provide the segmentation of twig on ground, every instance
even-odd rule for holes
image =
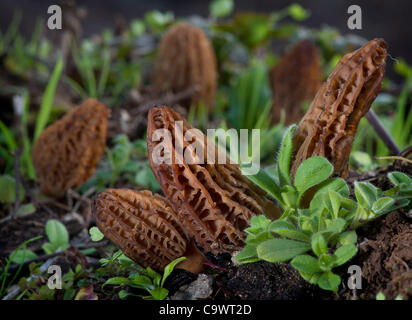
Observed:
[[[373,111],[371,108],[366,115],[366,117],[371,125],[390,151],[391,153],[396,155],[399,154],[400,150],[396,143],[389,134],[387,130],[385,129],[377,116]]]
[[[170,105],[175,103],[179,101],[190,97],[200,90],[199,86],[193,86],[189,88],[175,94],[169,92],[162,97],[157,99],[146,101],[142,103],[136,108],[139,112],[139,113],[148,111],[155,105],[165,103]]]
[[[376,159],[381,160],[396,160],[403,161],[409,163],[411,163],[412,165],[412,160],[402,157],[398,156],[385,156],[381,157],[376,157]]]

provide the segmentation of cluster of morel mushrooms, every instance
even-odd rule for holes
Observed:
[[[279,218],[280,211],[275,202],[265,196],[265,192],[245,178],[236,164],[212,164],[206,159],[205,164],[193,164],[178,153],[173,152],[176,161],[171,164],[157,164],[153,161],[152,152],[157,145],[166,141],[152,141],[152,134],[157,129],[168,129],[173,138],[167,142],[169,150],[174,150],[175,121],[183,121],[182,136],[191,127],[181,115],[168,106],[156,106],[151,109],[148,115],[147,142],[151,168],[162,189],[164,196],[150,192],[127,189],[107,189],[95,196],[92,205],[92,212],[99,229],[129,257],[138,264],[160,270],[176,258],[183,256],[189,258],[176,266],[195,273],[200,272],[206,259],[203,253],[208,252],[215,254],[226,252],[232,253],[241,249],[246,236],[243,230],[247,227],[252,216],[264,214],[273,219]],[[307,158],[317,155],[326,157],[335,167],[334,174],[346,178],[348,171],[348,160],[359,121],[366,113],[379,91],[384,72],[387,47],[383,39],[376,39],[367,43],[361,48],[343,57],[325,83],[321,84],[322,76],[318,62],[318,54],[315,47],[308,40],[300,41],[269,74],[274,88],[273,118],[278,117],[280,109],[284,108],[292,118],[300,117],[301,103],[304,99],[313,99],[309,109],[300,122],[294,136],[294,150],[291,169],[293,174],[301,162]],[[69,112],[61,119],[46,129],[38,140],[33,151],[34,165],[40,181],[42,191],[49,196],[60,197],[69,189],[78,187],[92,175],[105,148],[108,108],[95,99],[90,99]],[[198,28],[182,22],[169,30],[161,41],[151,84],[159,90],[179,91],[194,84],[200,88],[186,105],[203,101],[211,108],[216,88],[216,64],[213,50],[205,34]],[[198,130],[195,139],[206,150],[208,144],[214,143]],[[188,142],[184,142],[183,151],[190,147]]]

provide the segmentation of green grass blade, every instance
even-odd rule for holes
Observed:
[[[46,126],[50,116],[53,100],[59,79],[62,71],[63,65],[61,57],[56,64],[50,79],[48,83],[44,94],[42,100],[39,113],[36,120],[34,136],[34,143],[42,132]]]
[[[14,152],[17,147],[17,143],[12,133],[4,123],[0,120],[0,131],[4,136],[6,145],[7,145],[9,152]]]
[[[108,49],[103,51],[103,59],[102,72],[100,77],[99,80],[97,92],[98,93],[98,97],[101,97],[104,93],[109,75],[110,69],[111,57],[110,52]]]

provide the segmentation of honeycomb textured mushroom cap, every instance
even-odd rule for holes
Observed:
[[[380,90],[386,64],[387,46],[383,39],[373,39],[359,49],[344,56],[318,92],[309,109],[299,124],[293,138],[294,148],[294,153],[291,171],[294,176],[299,165],[306,159],[313,156],[325,156],[334,166],[334,173],[344,178],[348,175],[348,162],[354,139],[360,119],[366,114]]]
[[[169,263],[185,254],[189,239],[182,225],[167,199],[157,194],[153,195],[150,191],[138,191],[127,189],[107,189],[94,197],[92,205],[92,212],[98,227],[105,236],[116,244],[123,252],[127,256],[137,263],[143,266],[161,270]]]
[[[106,106],[95,99],[88,99],[83,104],[72,109],[59,120],[46,128],[39,137],[36,142],[32,152],[33,162],[40,184],[42,192],[50,196],[58,198],[63,196],[66,191],[71,188],[75,188],[80,186],[93,175],[95,169],[105,149],[106,144],[107,126],[107,119],[109,114],[109,110]]]
[[[240,249],[244,244],[245,236],[244,229],[249,225],[250,219],[253,215],[257,215],[274,210],[278,216],[278,210],[271,201],[265,198],[265,193],[242,175],[238,165],[230,163],[226,157],[226,164],[217,164],[220,151],[201,131],[190,126],[182,116],[168,107],[162,106],[152,108],[149,113],[147,141],[150,162],[152,170],[164,193],[171,202],[181,221],[184,221],[186,231],[195,238],[196,242],[206,250],[215,253],[226,251],[231,252]],[[192,136],[192,142],[180,140],[178,136],[184,137],[189,131]],[[157,136],[157,133],[168,133],[163,138]],[[203,161],[198,158],[202,153],[204,157]],[[169,161],[160,157],[169,157]],[[193,148],[196,143],[196,152]],[[215,163],[208,161],[213,159]]]
[[[217,73],[216,58],[212,46],[205,33],[198,27],[185,23],[178,23],[167,31],[161,40],[151,78],[151,83],[156,92],[170,91],[176,93],[192,88],[197,88],[197,91],[188,99],[182,101],[182,105],[187,108],[193,105],[197,105],[201,100],[208,108],[212,107],[215,96],[217,81]]]
[[[320,55],[315,45],[309,40],[301,40],[292,47],[270,71],[269,76],[271,87],[273,100],[272,113],[272,121],[277,124],[281,118],[281,111],[285,111],[285,124],[297,123],[303,117],[303,102],[308,101],[312,101],[322,84],[323,74],[320,64]]]

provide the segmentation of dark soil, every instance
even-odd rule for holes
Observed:
[[[220,291],[215,298],[250,300],[286,300],[313,299],[317,289],[301,278],[298,272],[288,264],[282,263],[270,263],[262,261],[254,263],[241,265],[239,267],[231,269],[228,273],[223,273],[216,278],[216,283]]]
[[[44,236],[45,223],[52,218],[47,212],[37,211],[37,212],[27,217],[10,220],[1,224],[0,225],[0,259],[10,256],[8,255],[25,241],[40,235]],[[28,244],[27,248],[36,250],[44,241],[44,239],[40,239]]]
[[[383,219],[374,223],[364,230],[358,233],[368,240],[361,242],[358,259],[362,268],[362,275],[366,282],[363,286],[365,288],[362,292],[361,297],[365,299],[374,299],[379,291],[383,292],[387,299],[394,299],[400,293],[404,299],[412,299],[412,219],[402,212],[392,212]]]

